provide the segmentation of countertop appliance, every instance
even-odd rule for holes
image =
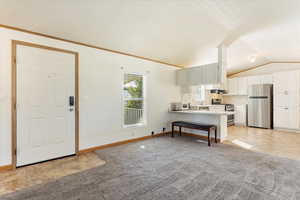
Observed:
[[[170,110],[173,111],[181,111],[182,109],[182,103],[178,102],[174,102],[170,104]]]
[[[170,104],[170,110],[173,111],[179,111],[186,110],[190,109],[190,104],[185,104],[178,102],[174,102]]]
[[[214,105],[218,105],[222,104],[222,99],[220,98],[212,98],[212,102],[210,102]]]
[[[249,86],[248,91],[248,126],[253,127],[265,128],[269,129],[273,128],[273,85],[271,84],[257,84]]]
[[[224,94],[227,92],[225,90],[219,89],[214,89],[210,90],[210,93],[213,94]]]
[[[212,89],[214,90],[210,90],[211,96],[211,103],[214,104],[222,104],[222,95],[225,94],[225,90],[217,89]]]

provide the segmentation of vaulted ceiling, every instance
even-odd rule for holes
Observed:
[[[217,47],[223,43],[228,45],[228,69],[229,73],[250,67],[270,61],[300,61],[300,11],[300,0],[126,0],[13,0],[0,0],[0,24],[9,25],[59,37],[133,54],[174,64],[183,65],[188,67],[217,61]]]

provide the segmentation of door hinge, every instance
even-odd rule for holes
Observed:
[[[14,64],[17,64],[17,60],[15,56],[13,59]]]
[[[15,155],[17,155],[17,149],[15,147],[14,154]]]

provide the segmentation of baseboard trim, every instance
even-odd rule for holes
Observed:
[[[81,150],[79,150],[79,155],[87,153],[97,151],[95,150],[99,150],[107,148],[118,146],[129,143],[132,143],[148,139],[155,137],[158,137],[163,135],[164,134],[170,133],[171,132],[167,132],[163,133],[159,133],[152,136],[147,136],[131,139],[118,142],[116,142],[108,144],[98,146],[85,149]]]
[[[163,133],[159,133],[152,136],[147,136],[131,139],[118,142],[116,142],[108,144],[98,146],[85,149],[81,150],[80,149],[78,154],[81,155],[86,153],[93,152],[97,150],[99,150],[112,147],[119,146],[125,144],[132,143],[144,140],[154,138],[152,137],[157,137],[161,136],[165,134],[169,134],[172,132],[167,132]],[[208,138],[208,136],[200,135],[195,134],[186,132],[182,132],[182,134],[188,136],[197,138],[203,140],[207,140]],[[179,131],[174,131],[174,133],[179,134]],[[222,141],[219,139],[216,140],[220,143]],[[214,137],[211,137],[211,139],[214,139]]]
[[[300,129],[288,129],[286,128],[274,127],[273,130],[285,132],[296,133],[300,133]]]
[[[0,166],[0,172],[5,171],[12,170],[13,169],[13,165],[3,165],[5,166]]]
[[[242,123],[236,123],[232,126],[245,127],[247,127],[247,125]]]

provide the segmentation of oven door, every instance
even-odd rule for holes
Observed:
[[[233,126],[234,124],[234,114],[230,114],[232,115],[228,115],[227,118],[227,126]]]

